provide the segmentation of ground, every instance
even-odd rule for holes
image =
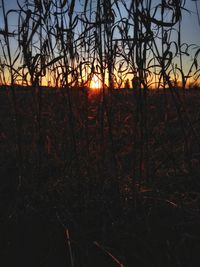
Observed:
[[[65,91],[43,88],[40,94],[31,88],[17,88],[14,96],[11,88],[3,88],[0,93],[0,186],[0,266],[96,266],[155,266],[197,266],[200,261],[199,251],[200,247],[199,212],[200,204],[200,145],[199,132],[200,108],[200,92],[196,90],[180,90],[152,91],[141,94],[132,90],[116,90],[106,93],[103,101],[102,92],[77,89]]]

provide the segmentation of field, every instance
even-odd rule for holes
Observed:
[[[10,88],[2,88],[0,94],[0,242],[0,265],[4,267],[11,266],[59,266],[84,266],[103,267],[118,266],[135,267],[143,266],[152,267],[171,266],[198,266],[200,262],[199,250],[200,246],[200,180],[200,90],[174,90],[139,92],[123,89],[105,93],[104,98],[101,91],[92,91],[77,89],[65,91],[64,90],[43,88],[38,92],[30,88],[17,88],[14,99]]]

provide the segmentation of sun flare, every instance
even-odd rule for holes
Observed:
[[[93,76],[90,82],[90,88],[93,89],[100,89],[101,85],[101,82],[98,76],[97,75],[93,75]]]

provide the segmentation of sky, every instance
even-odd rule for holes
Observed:
[[[190,43],[194,43],[200,45],[200,25],[198,24],[198,20],[196,8],[196,3],[197,3],[198,10],[200,15],[200,0],[194,1],[190,0],[186,0],[186,3],[185,8],[191,11],[190,12],[190,13],[183,11],[183,16],[181,32],[182,30],[182,40],[185,42]],[[7,11],[9,9],[15,9],[17,6],[17,1],[15,0],[10,1],[6,0],[4,0]],[[9,23],[10,25],[14,25],[17,23],[16,22],[13,16],[9,16]],[[3,22],[3,19],[1,15],[0,18],[0,28],[2,28],[1,26]],[[24,1],[20,0],[19,3],[23,2]]]
[[[185,8],[186,8],[192,12],[190,14],[185,11],[183,12],[182,29],[181,27],[183,41],[189,43],[194,43],[198,45],[200,45],[200,26],[198,20],[195,2],[190,0],[186,0],[186,4]],[[199,14],[200,14],[200,1],[197,1],[197,5]]]
[[[186,0],[185,9],[189,10],[189,12],[185,11],[182,12],[181,37],[181,39],[182,43],[193,44],[200,46],[200,27],[198,19],[197,12],[196,8],[198,8],[198,12],[200,13],[200,0],[194,1],[190,0]],[[15,0],[10,1],[6,0],[4,0],[6,10],[15,9],[17,9],[17,1]],[[11,31],[14,30],[17,24],[16,18],[15,17],[13,12],[9,17],[8,23]],[[80,1],[82,4],[86,1],[82,0],[76,0],[77,6],[76,5],[76,9],[78,12],[81,8],[78,6]],[[0,9],[0,29],[4,28],[3,27],[3,19],[1,15],[2,10]],[[13,42],[11,45],[14,50],[17,44]],[[156,4],[162,0],[153,0],[152,2]],[[93,0],[93,5],[95,5],[97,0]],[[127,4],[131,2],[128,0],[124,0]],[[19,0],[20,4],[24,2],[24,0]],[[189,63],[189,58],[186,58],[186,65],[188,60]],[[1,7],[1,1],[3,0],[0,0],[0,5]],[[0,37],[1,39],[1,34]],[[1,55],[1,50],[0,53]]]

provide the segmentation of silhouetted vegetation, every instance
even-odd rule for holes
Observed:
[[[199,105],[199,59],[200,47],[195,44],[182,43],[181,28],[181,20],[184,13],[191,11],[185,9],[185,1],[156,1],[68,0],[53,1],[43,0],[18,1],[16,9],[6,10],[5,0],[1,0],[1,10],[3,24],[0,28],[0,103],[0,145],[1,149],[0,182],[0,226],[0,262],[2,266],[137,266],[194,266],[199,261],[199,213],[200,183],[198,179],[200,174]],[[100,81],[101,88],[90,90],[90,82],[95,74]],[[185,69],[184,62],[188,57],[192,58],[191,65]],[[17,22],[13,30],[9,23],[11,17]]]

